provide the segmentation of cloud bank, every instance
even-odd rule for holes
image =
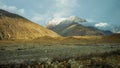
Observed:
[[[53,17],[64,17],[72,15],[73,11],[74,13],[74,9],[77,5],[78,7],[77,0],[70,0],[72,1],[68,0],[55,0],[55,2],[53,6],[55,6],[55,10],[56,10],[53,15]]]
[[[50,6],[46,6],[49,7],[43,14],[37,13],[34,14],[32,20],[36,22],[40,22],[41,21],[45,23],[46,23],[50,20],[54,18],[62,18],[71,16],[74,11],[75,7],[79,5],[78,4],[77,1],[79,0],[70,0],[72,1],[68,0],[53,0],[52,4]]]
[[[15,6],[10,6],[5,4],[1,2],[0,3],[0,9],[3,9],[8,11],[11,12],[19,14],[24,14],[25,12],[26,11],[22,8],[20,9]]]
[[[102,28],[106,27],[107,25],[108,27],[108,23],[101,22],[96,24],[95,23],[95,27]]]

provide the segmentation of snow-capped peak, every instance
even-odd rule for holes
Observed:
[[[75,22],[79,23],[80,22],[86,22],[86,20],[78,17],[76,16],[71,16],[67,18],[55,18],[49,21],[47,25],[47,27],[51,26],[55,26],[59,24],[63,21],[65,21],[65,23],[70,23]]]
[[[70,16],[70,17],[65,20],[67,20],[75,22],[86,22],[86,20],[78,17],[76,16]]]
[[[48,26],[52,25],[53,26],[57,25],[58,24],[64,20],[66,20],[66,18],[55,18],[51,20],[50,20],[47,25]]]

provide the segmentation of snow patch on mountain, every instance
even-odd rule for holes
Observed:
[[[76,16],[71,16],[65,20],[68,20],[72,22],[86,22],[86,20],[78,17]]]
[[[86,20],[78,17],[76,16],[71,16],[67,18],[55,18],[49,21],[47,25],[47,27],[51,26],[55,26],[59,24],[70,24],[74,22],[78,23],[85,22],[86,22]]]
[[[51,20],[50,20],[47,25],[48,26],[53,26],[57,25],[64,20],[66,20],[66,18],[55,18]]]

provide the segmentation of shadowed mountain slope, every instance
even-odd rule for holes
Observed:
[[[84,26],[75,22],[72,23],[68,25],[60,24],[59,24],[53,27],[47,27],[50,29],[63,36],[100,36],[105,34],[100,30],[98,29],[97,28]]]

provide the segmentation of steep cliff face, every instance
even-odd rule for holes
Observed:
[[[53,37],[57,37],[60,36],[56,33],[37,24],[32,22],[25,18],[19,15],[8,12],[4,10],[0,9],[0,37],[1,41],[3,39],[34,39],[40,37],[48,36]]]

